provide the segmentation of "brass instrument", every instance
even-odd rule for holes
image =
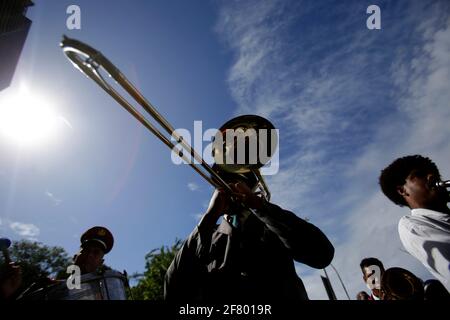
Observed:
[[[227,173],[237,176],[242,176],[249,186],[260,190],[259,192],[268,201],[271,195],[267,185],[259,170],[263,166],[268,162],[268,159],[272,157],[276,149],[278,136],[272,123],[265,118],[255,115],[243,115],[232,119],[225,123],[219,130],[215,137],[216,140],[220,135],[222,137],[221,142],[215,140],[212,147],[212,154],[216,161],[214,166],[226,176]],[[233,133],[240,132],[233,141],[223,140],[230,131]],[[257,142],[255,146],[253,157],[249,148],[252,139]],[[237,159],[240,152],[246,159],[241,162]],[[272,134],[269,136],[263,136],[259,135],[263,132]],[[266,155],[266,159],[262,159],[258,156],[262,154]],[[244,140],[246,135],[249,140]],[[244,150],[238,150],[241,146]],[[239,145],[240,141],[244,145]],[[251,182],[256,179],[256,183]]]
[[[450,180],[445,180],[447,181],[442,181],[436,182],[436,185],[437,187],[450,188]]]
[[[177,155],[185,161],[199,174],[207,181],[216,188],[223,188],[231,194],[234,192],[217,171],[212,169],[204,160],[175,130],[172,126],[136,88],[123,74],[120,70],[113,65],[103,54],[86,44],[74,39],[64,36],[60,46],[67,57],[80,71],[93,80],[106,92],[110,95],[125,109],[130,113],[143,125],[167,146],[172,150],[176,150],[175,145],[170,139],[171,137],[184,149],[178,151]],[[236,167],[227,167],[227,165],[218,165],[219,171],[224,171],[240,174],[253,174],[257,176],[258,184],[253,189],[260,188],[264,197],[269,201],[270,193],[258,169],[269,161],[247,165],[240,165]],[[239,128],[246,130],[252,129],[257,130],[261,127],[266,128],[273,128],[269,121],[261,117],[251,115],[240,117],[231,120],[225,125],[233,125],[230,129]],[[129,102],[114,89],[101,74],[101,68],[105,72],[133,98],[170,136],[167,137],[146,118]],[[196,165],[186,156],[185,152],[188,154],[200,164],[201,168]],[[215,147],[213,152],[220,153],[220,148]],[[226,150],[232,149],[232,146],[224,146]],[[272,155],[276,150],[270,150]]]
[[[424,287],[422,281],[409,271],[405,269],[397,267],[393,267],[386,270],[383,274],[381,280],[381,300],[424,300]]]
[[[447,194],[447,202],[450,202],[450,180],[445,180],[441,181],[435,182],[435,187],[439,188],[442,192]]]

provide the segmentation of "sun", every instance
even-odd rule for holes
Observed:
[[[20,92],[16,94],[3,97],[0,100],[0,133],[3,137],[12,142],[24,146],[33,146],[47,142],[54,138],[58,120],[58,117],[48,100],[41,96],[27,92]]]

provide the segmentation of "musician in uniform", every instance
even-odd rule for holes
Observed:
[[[100,226],[95,226],[84,232],[80,239],[80,250],[74,255],[73,264],[76,265],[80,268],[81,275],[94,274],[94,273],[103,274],[106,270],[110,270],[110,268],[104,265],[104,256],[111,251],[114,243],[114,239],[112,234],[107,228]],[[66,280],[60,279],[51,279],[46,277],[44,278],[38,279],[27,289],[20,295],[18,299],[31,300],[66,299]],[[57,289],[61,288],[65,289],[59,294],[55,294],[53,290]],[[100,298],[98,294],[95,298],[96,299]]]
[[[400,206],[408,206],[411,210],[411,214],[402,217],[399,222],[398,229],[401,241],[406,250],[423,264],[430,272],[439,281],[450,291],[450,210],[447,204],[450,200],[449,192],[443,187],[438,187],[436,183],[442,180],[437,166],[431,159],[418,155],[411,155],[397,159],[382,171],[379,179],[379,183],[383,192],[391,201]]]
[[[74,264],[80,267],[81,274],[84,274],[98,271],[101,268],[105,268],[103,264],[105,255],[111,251],[114,243],[114,239],[112,233],[107,228],[99,226],[95,226],[86,231],[81,237],[80,240],[81,244],[79,252],[74,257]]]
[[[311,267],[321,269],[329,265],[333,259],[334,247],[321,230],[294,214],[268,201],[252,192],[251,188],[256,180],[252,173],[241,176],[221,173],[221,175],[234,191],[234,197],[239,199],[247,209],[232,201],[227,193],[220,189],[215,190],[208,209],[198,224],[184,243],[169,267],[165,279],[165,300],[170,301],[191,301],[195,302],[210,301],[214,302],[225,301],[295,301],[308,299],[305,287],[295,271],[294,260],[306,264]],[[221,224],[215,224],[222,217]]]

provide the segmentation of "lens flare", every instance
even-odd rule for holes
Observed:
[[[58,117],[54,109],[50,105],[48,100],[40,96],[31,94],[27,92],[21,92],[17,94],[4,97],[0,102],[0,132],[3,137],[12,142],[21,145],[29,145],[34,146],[50,140],[56,135],[56,129],[58,121]]]

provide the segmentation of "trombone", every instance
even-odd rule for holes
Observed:
[[[447,181],[442,181],[436,182],[436,185],[437,187],[450,188],[450,180],[445,180]]]
[[[60,46],[67,57],[77,69],[93,80],[107,93],[115,99],[118,103],[168,147],[175,152],[175,144],[150,122],[130,103],[111,86],[100,73],[101,68],[134,99],[178,144],[182,146],[183,150],[179,150],[177,154],[184,160],[199,174],[208,182],[216,188],[221,188],[233,195],[233,190],[204,160],[175,130],[172,126],[123,74],[120,70],[116,67],[100,52],[80,41],[63,36]],[[270,200],[270,193],[258,169],[250,166],[246,172],[252,172],[256,177],[260,188],[266,200]],[[242,116],[235,119],[246,117],[250,117],[254,123],[261,124],[265,127],[274,127],[267,119],[256,116]],[[209,176],[191,161],[192,158],[196,160],[206,172],[210,174]],[[192,156],[191,160],[187,157],[184,151]]]

